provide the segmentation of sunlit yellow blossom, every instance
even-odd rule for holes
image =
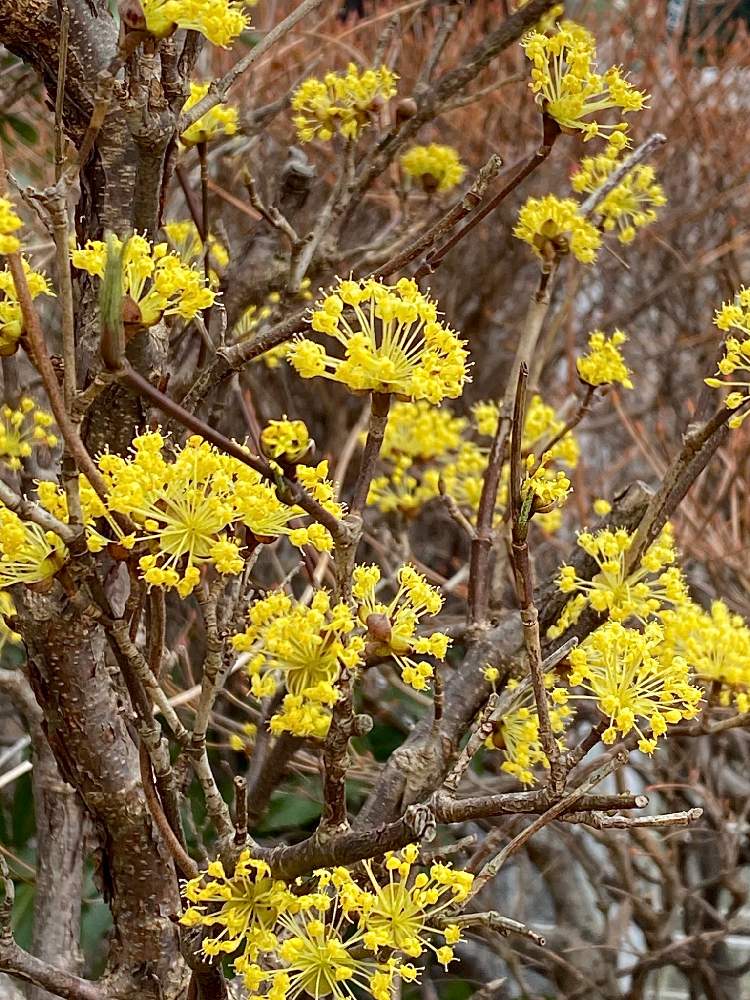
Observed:
[[[203,274],[183,262],[178,254],[169,251],[166,242],[152,245],[142,236],[134,235],[124,244],[116,237],[112,237],[116,246],[122,249],[122,276],[123,294],[129,297],[138,310],[140,325],[151,327],[165,315],[177,315],[183,319],[190,320],[214,302],[215,294],[206,284]],[[101,279],[104,275],[108,252],[106,243],[98,240],[89,240],[83,248],[72,249],[71,256],[73,266]]]
[[[542,747],[539,737],[539,721],[532,690],[528,687],[518,698],[516,702],[497,722],[485,745],[490,749],[500,749],[505,757],[500,770],[514,776],[523,786],[533,786],[537,781],[533,768],[539,765],[549,770],[549,761]],[[552,702],[549,707],[552,732],[556,735],[562,734],[572,715],[572,711],[567,699],[567,692],[561,688],[555,688],[552,692]],[[551,689],[554,685],[554,678],[549,674],[544,681]],[[513,691],[518,685],[518,680],[511,680],[506,687]]]
[[[456,150],[450,146],[431,144],[426,146],[420,145],[414,146],[402,155],[400,160],[403,171],[410,177],[419,182],[426,192],[447,191],[461,183],[465,174],[465,169]]]
[[[231,0],[140,0],[148,31],[160,38],[169,35],[176,27],[199,32],[214,44],[223,47],[228,47],[249,24],[249,20],[245,12],[245,5]]]
[[[668,725],[695,717],[702,694],[699,688],[692,686],[687,661],[679,656],[663,657],[659,655],[663,637],[663,627],[655,621],[647,624],[643,632],[626,628],[618,621],[609,621],[600,626],[569,654],[571,672],[567,680],[571,688],[582,686],[589,692],[585,695],[571,694],[573,700],[592,700],[609,723],[602,737],[604,743],[613,743],[619,734],[626,737],[634,728],[640,737],[638,748],[651,755],[659,737],[667,732]],[[643,730],[649,726],[652,734],[647,736]]]
[[[750,629],[740,615],[733,614],[724,602],[717,600],[712,602],[709,612],[691,602],[663,613],[665,645],[669,651],[684,658],[700,682],[710,688],[713,696],[717,685],[719,703],[724,706],[734,704],[740,712],[750,711]]]
[[[578,618],[588,602],[597,612],[606,613],[614,620],[622,622],[632,617],[643,621],[660,612],[664,605],[678,605],[687,601],[687,589],[681,572],[675,564],[676,557],[673,535],[670,525],[666,525],[661,534],[645,553],[638,567],[626,576],[625,559],[635,536],[622,529],[603,529],[595,533],[580,532],[577,543],[595,562],[600,569],[589,581],[580,577],[573,566],[562,565],[557,585],[563,593],[575,595],[573,607],[568,607],[564,613],[563,620],[549,630],[548,635],[555,637]]]
[[[13,204],[6,198],[0,196],[0,254],[9,254],[18,251],[21,245],[19,239],[13,234],[22,227],[22,222],[16,213]]]
[[[355,567],[353,575],[353,593],[359,619],[368,631],[367,653],[373,656],[391,656],[400,667],[403,680],[417,690],[425,690],[435,670],[429,661],[415,661],[413,654],[430,655],[439,660],[445,659],[450,639],[440,632],[419,636],[417,630],[420,620],[426,616],[434,616],[441,610],[443,600],[438,590],[427,583],[424,577],[410,566],[402,566],[397,575],[398,589],[391,601],[386,604],[376,598],[376,593],[381,577],[379,568],[375,565]]]
[[[449,945],[461,940],[460,930],[454,925],[441,926],[437,923],[444,913],[467,898],[473,884],[473,875],[456,869],[447,864],[433,864],[427,872],[414,873],[419,853],[417,845],[410,845],[399,852],[387,852],[384,857],[388,881],[382,884],[369,861],[362,862],[368,879],[361,888],[346,869],[336,869],[337,887],[343,909],[350,916],[358,917],[358,924],[363,933],[363,946],[374,953],[383,948],[393,949],[411,958],[417,958],[429,949],[438,956],[438,960],[446,966],[454,957],[450,947],[444,952],[430,940],[439,933]]]
[[[330,724],[330,709],[337,699],[335,684],[342,668],[352,670],[359,664],[365,645],[362,636],[354,634],[356,625],[351,608],[343,603],[332,605],[328,593],[317,591],[310,606],[301,605],[280,590],[251,605],[248,611],[248,625],[245,631],[233,637],[232,644],[237,651],[249,653],[248,668],[253,693],[257,697],[271,696],[282,681],[288,693],[280,710],[270,721],[273,732],[288,731],[300,736],[324,737]]]
[[[288,359],[303,379],[321,376],[343,383],[353,390],[389,393],[411,400],[423,399],[435,404],[447,397],[454,398],[461,394],[467,375],[467,355],[462,342],[451,329],[438,322],[436,304],[420,292],[414,280],[401,279],[394,287],[373,279],[339,281],[335,291],[316,304],[310,322],[314,331],[328,335],[339,342],[346,354],[343,360],[327,354],[322,346],[307,339],[300,339],[290,348]],[[345,312],[348,306],[354,313],[354,324],[350,325]]]
[[[437,408],[422,400],[415,403],[396,402],[391,409],[381,449],[381,457],[388,460],[405,455],[411,459],[429,460],[444,454],[457,447],[468,422],[466,418],[455,415],[447,406]]]
[[[627,341],[627,337],[621,330],[615,330],[609,338],[601,331],[596,330],[589,335],[589,353],[578,358],[576,364],[579,377],[584,382],[593,386],[618,383],[629,389],[633,388],[629,370],[624,361],[619,347]]]
[[[519,212],[518,222],[513,231],[514,235],[528,244],[539,259],[548,260],[555,255],[571,252],[581,263],[594,263],[601,244],[601,235],[595,226],[582,215],[578,203],[571,199],[560,199],[553,195],[548,195],[542,198],[529,197]]]
[[[184,263],[188,265],[192,265],[203,260],[204,246],[196,225],[191,219],[164,223],[163,228],[169,241]],[[208,241],[209,249],[210,277],[212,286],[219,286],[219,275],[215,269],[223,270],[229,262],[229,255],[223,244],[214,235],[209,235]]]
[[[731,301],[723,303],[721,308],[715,312],[714,322],[720,331],[731,334],[726,338],[724,355],[719,362],[717,376],[736,375],[733,380],[715,377],[705,378],[706,384],[713,388],[729,388],[733,390],[725,397],[725,405],[728,409],[735,410],[750,400],[750,288],[741,286]],[[738,428],[747,416],[750,410],[729,418],[729,427]]]
[[[261,447],[264,454],[271,458],[294,462],[299,461],[310,449],[312,443],[305,423],[300,420],[289,420],[285,418],[281,420],[271,420],[261,433]]]
[[[545,465],[552,459],[551,453],[545,453],[538,464],[533,454],[529,454],[526,460],[527,472],[521,483],[520,491],[523,519],[527,520],[535,513],[548,513],[554,507],[564,503],[571,489],[571,481],[561,469],[556,472],[549,471]]]
[[[325,141],[330,140],[336,132],[350,139],[356,139],[386,101],[396,94],[396,75],[385,66],[375,69],[369,68],[361,72],[354,63],[350,63],[346,72],[339,73],[329,72],[321,80],[313,77],[303,81],[293,94],[292,100],[293,120],[300,141],[307,142],[316,138]]]
[[[656,181],[654,169],[648,165],[636,165],[597,205],[596,211],[601,218],[601,224],[606,232],[614,231],[622,244],[630,243],[634,239],[637,230],[653,223],[657,218],[657,210],[665,205],[667,200],[662,188]],[[600,189],[617,166],[617,150],[613,150],[597,156],[584,158],[572,179],[573,189],[578,192],[592,193]]]
[[[68,551],[61,539],[53,531],[46,531],[36,524],[24,521],[7,508],[0,506],[0,588],[6,588],[18,583],[37,584],[50,579],[61,569],[68,557]]]
[[[252,858],[248,849],[240,854],[232,877],[227,875],[221,862],[217,860],[209,863],[207,871],[185,883],[183,893],[189,905],[180,919],[181,924],[189,927],[202,926],[210,929],[202,941],[202,950],[208,956],[235,953],[241,949],[242,961],[255,961],[261,951],[269,951],[278,945],[278,939],[272,931],[280,914],[293,903],[292,893],[284,882],[273,879],[267,863]]]
[[[604,517],[610,513],[612,509],[612,504],[607,500],[603,498],[594,499],[593,506],[594,513],[601,517]]]
[[[0,356],[9,356],[17,352],[19,339],[23,332],[23,318],[10,271],[6,268],[0,271]],[[40,295],[55,295],[48,279],[43,273],[32,270],[27,261],[23,259],[23,268],[32,299],[36,299]]]
[[[22,468],[22,460],[30,456],[34,448],[47,447],[52,449],[58,442],[58,437],[49,430],[55,421],[52,415],[46,411],[39,409],[31,398],[25,396],[20,400],[17,410],[5,404],[0,410],[0,461],[13,470]]]
[[[180,140],[186,147],[207,142],[222,136],[231,136],[236,134],[238,127],[238,113],[235,107],[220,103],[208,111],[180,135]],[[187,112],[206,96],[209,91],[210,84],[190,81],[190,93],[183,108],[183,113]]]
[[[146,544],[150,552],[140,558],[139,565],[145,580],[151,586],[175,587],[182,597],[192,592],[200,578],[200,567],[210,563],[221,573],[238,574],[245,564],[238,545],[227,531],[238,518],[234,497],[235,478],[241,465],[197,437],[190,438],[184,448],[177,449],[174,461],[167,461],[162,453],[166,441],[159,432],[150,432],[134,438],[131,458],[107,453],[100,457],[99,466],[106,478],[109,490],[107,503],[110,512],[128,515],[138,526],[137,542]]]
[[[595,38],[582,27],[567,21],[558,31],[549,35],[533,31],[524,36],[521,43],[527,57],[532,63],[530,86],[540,107],[565,130],[580,131],[585,139],[614,132],[624,133],[628,126],[622,122],[606,125],[600,122],[596,116],[610,108],[628,112],[642,110],[648,98],[629,84],[618,67],[609,68],[604,74],[597,73]]]

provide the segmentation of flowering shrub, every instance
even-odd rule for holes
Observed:
[[[663,209],[675,178],[651,163],[664,138],[641,125],[651,99],[616,65],[601,69],[594,36],[549,0],[512,3],[510,15],[470,47],[466,35],[482,5],[409,5],[333,31],[331,12],[315,1],[258,8],[252,35],[246,6],[229,0],[123,0],[115,16],[63,11],[66,87],[57,91],[54,157],[38,190],[23,190],[25,172],[0,162],[0,348],[5,399],[0,419],[0,682],[29,728],[36,795],[36,907],[70,931],[70,954],[38,947],[51,961],[31,956],[13,940],[10,862],[28,867],[27,852],[0,848],[0,970],[64,997],[220,998],[237,988],[264,1000],[391,998],[399,991],[441,992],[431,979],[484,975],[487,939],[523,994],[645,996],[652,968],[694,951],[699,974],[744,901],[744,889],[717,879],[708,932],[690,922],[708,871],[733,872],[739,851],[700,867],[685,859],[705,799],[713,824],[735,791],[713,792],[707,763],[682,775],[684,747],[699,739],[738,759],[750,704],[750,628],[739,611],[745,564],[727,581],[700,549],[716,525],[688,494],[708,472],[740,553],[747,520],[729,471],[750,405],[750,293],[725,266],[735,292],[713,317],[725,339],[714,376],[687,342],[695,384],[679,418],[650,422],[659,316],[642,330],[599,277],[613,262],[630,274],[648,240],[680,260]],[[599,937],[569,942],[556,924],[547,963],[533,905],[517,920],[509,875],[533,836],[525,861],[555,883],[549,897],[566,919],[588,905],[585,892],[570,907],[569,867],[585,858],[596,908],[615,885],[617,913]],[[101,983],[75,974],[85,857],[101,875],[114,926]],[[521,143],[538,142],[512,167],[464,135],[461,113],[499,105]],[[610,937],[639,951],[631,966],[586,967]],[[49,84],[55,73],[36,10],[39,68]],[[704,264],[745,246],[738,236],[691,269],[697,283]],[[635,448],[653,488],[629,486]],[[532,988],[522,978],[529,954],[545,983]],[[0,33],[23,31],[0,5]],[[491,935],[534,946],[515,955]],[[11,51],[35,52],[27,37],[11,37]],[[49,872],[72,879],[62,899]],[[623,456],[613,425],[636,446]],[[649,888],[665,883],[661,911]],[[685,840],[658,836],[685,826]]]

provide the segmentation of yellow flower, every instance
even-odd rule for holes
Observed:
[[[375,565],[355,567],[353,575],[353,594],[359,619],[368,631],[367,653],[372,656],[391,656],[400,668],[403,680],[417,690],[426,690],[435,670],[429,661],[414,661],[413,654],[430,655],[441,661],[445,659],[450,639],[440,632],[419,636],[417,630],[420,620],[426,616],[434,616],[441,610],[443,600],[438,590],[427,583],[424,577],[408,565],[401,567],[397,575],[399,588],[388,605],[376,599],[376,592],[381,576],[379,568]]]
[[[191,220],[182,220],[164,223],[163,228],[169,241],[179,255],[184,264],[191,265],[198,261],[202,262],[204,251],[203,243],[195,223]],[[229,254],[221,242],[211,233],[208,238],[209,254],[209,261],[212,266],[210,274],[212,286],[218,286],[220,279],[215,267],[222,271],[229,262]]]
[[[750,711],[750,629],[740,615],[733,614],[724,602],[717,600],[712,602],[709,612],[691,602],[663,613],[665,647],[673,654],[684,658],[701,682],[708,687],[719,685],[719,703],[724,706],[733,704],[742,712]]]
[[[34,448],[47,447],[55,447],[58,442],[57,436],[49,430],[55,420],[50,413],[37,408],[33,400],[23,396],[16,410],[5,404],[0,410],[0,461],[13,470],[19,470],[22,466],[22,460],[30,456]]]
[[[655,172],[651,166],[637,165],[596,205],[605,231],[616,231],[620,243],[627,244],[633,240],[637,230],[653,223],[657,218],[657,210],[665,205],[667,200],[662,188],[655,180]],[[584,158],[577,173],[571,178],[574,191],[592,193],[601,188],[616,167],[619,150],[611,149],[601,155]]]
[[[236,108],[223,104],[218,104],[202,116],[185,131],[181,134],[180,139],[183,145],[190,146],[207,142],[222,136],[230,136],[235,135],[238,129],[238,113]],[[183,113],[188,111],[207,95],[209,91],[210,84],[190,81],[190,94],[183,108]]]
[[[403,456],[413,460],[417,459],[425,461],[436,458],[456,448],[468,423],[464,417],[457,416],[447,407],[436,408],[423,399],[414,403],[397,402],[391,408],[380,454],[384,460],[395,460]]]
[[[244,850],[240,855],[232,877],[227,876],[220,861],[210,862],[206,872],[185,883],[183,894],[190,905],[179,920],[187,927],[203,926],[210,929],[203,938],[202,949],[207,956],[230,954],[242,949],[241,961],[254,961],[261,951],[269,951],[277,946],[278,940],[272,930],[280,913],[291,905],[293,896],[284,882],[273,879],[267,863],[252,858],[249,850]]]
[[[522,510],[526,512],[523,520],[527,520],[535,513],[548,513],[553,507],[558,506],[564,502],[571,490],[571,481],[561,469],[554,473],[547,469],[546,465],[553,457],[550,452],[545,452],[537,465],[534,454],[529,454],[526,459],[527,473],[521,483],[520,491]]]
[[[270,458],[277,459],[283,459],[288,462],[297,462],[310,450],[312,443],[305,423],[299,419],[291,421],[285,418],[281,420],[271,420],[261,433],[261,448],[264,454]]]
[[[454,398],[460,395],[467,377],[467,355],[462,342],[451,329],[438,322],[436,304],[421,293],[413,280],[403,278],[393,287],[368,278],[362,281],[339,281],[335,291],[316,304],[311,317],[312,330],[330,336],[341,344],[346,355],[343,360],[328,355],[322,346],[305,339],[298,340],[290,349],[288,359],[303,378],[321,376],[343,383],[353,390],[392,393],[409,400],[423,399],[435,404],[447,397]],[[351,307],[355,318],[353,326],[347,321],[345,307]]]
[[[16,612],[16,608],[12,596],[6,591],[0,590],[0,652],[7,643],[14,644],[18,644],[22,642],[22,637],[9,626],[6,619],[15,616]]]
[[[463,181],[465,169],[456,150],[452,147],[438,144],[418,145],[411,148],[401,156],[401,167],[408,176],[420,182],[425,192],[444,191],[450,190]]]
[[[249,20],[244,10],[244,4],[226,0],[140,0],[148,31],[157,37],[165,37],[173,32],[176,27],[199,32],[215,45],[227,48],[249,25]]]
[[[9,254],[19,251],[21,245],[19,239],[13,234],[22,227],[22,222],[16,213],[13,204],[6,198],[0,196],[0,254]]]
[[[537,31],[530,32],[520,41],[532,66],[530,86],[540,107],[565,130],[580,131],[585,139],[612,132],[623,134],[628,129],[624,122],[606,125],[591,117],[603,111],[616,108],[626,112],[642,110],[648,97],[631,86],[623,76],[619,68],[613,67],[600,75],[596,70],[596,50],[594,37],[580,26],[572,22],[566,22],[557,32],[548,36]]]
[[[642,633],[625,627],[618,621],[608,621],[598,628],[570,653],[571,672],[567,681],[571,687],[584,686],[588,695],[570,695],[575,700],[593,700],[602,714],[609,722],[602,738],[605,743],[614,743],[618,733],[625,737],[634,728],[640,737],[639,746],[640,751],[651,754],[655,748],[658,737],[666,733],[669,725],[695,717],[703,693],[691,684],[687,661],[679,656],[664,657],[659,654],[664,638],[662,626],[654,622],[648,624]],[[652,736],[647,737],[642,730],[650,726]]]
[[[253,694],[260,698],[273,694],[281,680],[288,692],[281,709],[271,720],[271,730],[277,732],[286,731],[302,736],[324,737],[330,724],[330,707],[338,700],[335,684],[343,667],[353,671],[360,662],[364,647],[364,639],[354,633],[356,624],[351,609],[344,603],[332,605],[326,591],[317,591],[309,607],[302,605],[280,590],[251,605],[248,611],[248,625],[244,632],[233,636],[232,643],[236,651],[249,653],[248,669]]]
[[[620,348],[627,340],[627,336],[620,330],[615,330],[608,340],[604,332],[596,330],[589,335],[589,353],[578,358],[576,364],[579,377],[585,383],[595,386],[618,383],[629,389],[634,388],[630,377],[630,372],[625,364]]]
[[[549,761],[542,747],[539,737],[539,721],[532,690],[527,688],[496,724],[493,731],[485,742],[486,748],[502,750],[505,759],[500,767],[503,772],[513,775],[523,786],[532,787],[537,781],[533,768],[539,765],[549,770]],[[552,691],[552,703],[549,707],[550,721],[553,734],[561,734],[572,717],[572,711],[568,703],[567,692],[560,687]],[[549,674],[545,679],[546,686],[552,687],[555,679]],[[518,686],[518,681],[512,679],[507,686],[511,691]]]
[[[292,95],[293,120],[300,141],[307,142],[316,138],[328,142],[337,131],[346,138],[356,139],[364,128],[370,124],[373,116],[389,98],[395,95],[397,76],[385,66],[375,69],[369,68],[360,72],[354,63],[350,63],[345,73],[328,72],[321,81],[315,77],[304,80]]]
[[[427,872],[414,873],[419,851],[413,843],[401,851],[385,853],[385,865],[388,881],[382,885],[369,861],[362,862],[368,879],[362,889],[345,869],[336,869],[337,887],[343,910],[351,917],[358,917],[358,926],[363,932],[363,947],[375,953],[382,948],[392,949],[411,958],[417,958],[429,949],[441,960],[440,951],[449,962],[453,957],[432,943],[430,937],[438,933],[449,943],[455,944],[461,940],[459,928],[452,924],[444,928],[435,925],[443,913],[466,899],[472,887],[473,875],[456,869],[448,864],[433,864]]]
[[[611,503],[607,500],[603,498],[594,499],[593,506],[594,513],[601,517],[604,517],[610,513],[612,509]]]
[[[0,356],[11,356],[17,351],[19,340],[23,332],[23,318],[10,271],[6,268],[0,271]],[[43,273],[32,270],[27,261],[22,259],[23,268],[32,299],[36,299],[40,295],[55,295],[47,278]]]
[[[732,390],[725,399],[725,407],[735,410],[750,400],[750,288],[741,285],[738,291],[730,302],[723,303],[721,308],[715,311],[714,323],[722,332],[732,334],[726,338],[724,355],[719,362],[717,376],[733,375],[738,372],[742,373],[741,377],[731,380],[715,377],[705,379],[706,384],[713,388],[731,388]],[[736,428],[741,425],[750,410],[729,419],[729,427]]]
[[[0,507],[0,588],[6,588],[18,583],[35,584],[49,580],[61,569],[68,557],[68,551],[61,539],[53,532],[44,530],[37,524],[21,520],[16,514],[4,507]]]
[[[178,254],[169,251],[166,243],[152,245],[143,236],[133,235],[124,245],[117,237],[113,238],[118,248],[122,247],[122,276],[123,294],[129,297],[138,309],[140,324],[146,327],[154,326],[164,315],[177,315],[188,321],[215,301],[215,293],[206,286],[203,274],[183,263]],[[83,248],[72,249],[71,256],[73,266],[101,279],[104,275],[108,253],[106,243],[89,239]]]
[[[635,536],[622,529],[603,529],[595,533],[581,532],[576,542],[597,564],[599,571],[589,581],[578,576],[573,566],[562,565],[557,583],[562,593],[577,595],[572,606],[567,607],[562,619],[547,632],[550,637],[557,637],[569,625],[576,621],[588,602],[598,612],[608,614],[611,619],[621,622],[633,617],[643,621],[656,614],[660,614],[664,605],[679,605],[687,601],[687,589],[681,572],[675,564],[676,556],[671,525],[666,525],[658,539],[647,549],[638,567],[626,576],[625,558]]]
[[[582,264],[595,262],[601,243],[601,236],[596,227],[581,215],[579,205],[573,199],[560,199],[551,194],[540,199],[530,197],[521,208],[517,224],[513,231],[515,236],[530,245],[536,256],[543,260],[549,260],[552,256],[571,252]]]

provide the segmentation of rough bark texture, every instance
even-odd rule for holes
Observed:
[[[18,621],[28,650],[31,682],[38,701],[43,706],[45,732],[63,775],[80,793],[101,837],[103,862],[100,877],[113,914],[115,933],[110,955],[108,995],[119,998],[175,997],[184,983],[176,933],[172,919],[179,909],[179,890],[173,864],[154,827],[144,799],[139,774],[138,753],[128,721],[129,711],[122,700],[113,673],[107,665],[102,631],[91,619],[55,596],[33,596],[25,593],[26,602]]]

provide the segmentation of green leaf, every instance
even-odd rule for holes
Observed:
[[[38,141],[39,135],[36,129],[27,121],[14,115],[5,115],[5,119],[10,126],[23,141],[29,145],[35,145]]]
[[[258,829],[258,833],[274,833],[287,829],[297,829],[307,826],[319,817],[321,812],[321,804],[304,795],[293,792],[278,792],[272,797],[268,812]]]

